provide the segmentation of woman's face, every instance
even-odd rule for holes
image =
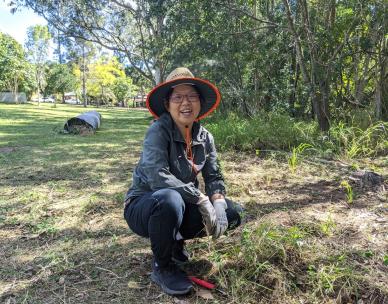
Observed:
[[[199,93],[190,85],[183,85],[183,84],[174,88],[172,93],[166,105],[167,110],[169,111],[174,121],[178,126],[182,128],[186,126],[191,127],[193,123],[199,115],[201,107]]]

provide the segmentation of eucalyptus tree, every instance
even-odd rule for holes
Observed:
[[[45,71],[48,59],[49,49],[49,44],[51,37],[47,26],[39,25],[28,27],[27,32],[27,39],[25,44],[27,51],[27,56],[30,62],[34,65],[35,73],[35,77],[37,85],[38,95],[38,102],[40,102],[40,96],[46,86]]]
[[[93,60],[95,60],[98,55],[98,50],[95,44],[89,41],[83,40],[85,39],[67,37],[66,42],[63,47],[66,51],[66,56],[67,61],[72,63],[76,67],[80,69],[79,78],[79,82],[81,83],[82,97],[84,107],[87,107],[88,102],[87,93],[87,87],[86,83],[89,76],[89,66]]]

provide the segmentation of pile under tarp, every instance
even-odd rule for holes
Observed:
[[[100,127],[101,121],[101,114],[96,111],[88,111],[70,119],[65,123],[64,128],[67,132],[75,134],[86,135],[95,133],[96,130]]]

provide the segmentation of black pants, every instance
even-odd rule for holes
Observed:
[[[150,192],[134,199],[127,206],[124,211],[124,216],[131,230],[141,236],[150,238],[152,250],[156,261],[159,265],[163,266],[170,263],[172,247],[176,237],[178,230],[184,239],[191,239],[206,236],[203,220],[196,204],[185,203],[180,195],[177,191],[169,189],[162,189],[154,192]],[[226,210],[229,225],[228,229],[234,228],[240,225],[241,219],[238,211],[240,207],[226,198],[228,208]]]

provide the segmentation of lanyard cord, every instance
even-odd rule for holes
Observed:
[[[192,172],[193,170],[196,175],[198,172],[195,166],[194,161],[191,144],[191,135],[188,126],[185,126],[186,135],[185,137],[186,147],[186,151],[188,159],[191,161],[192,168]]]

